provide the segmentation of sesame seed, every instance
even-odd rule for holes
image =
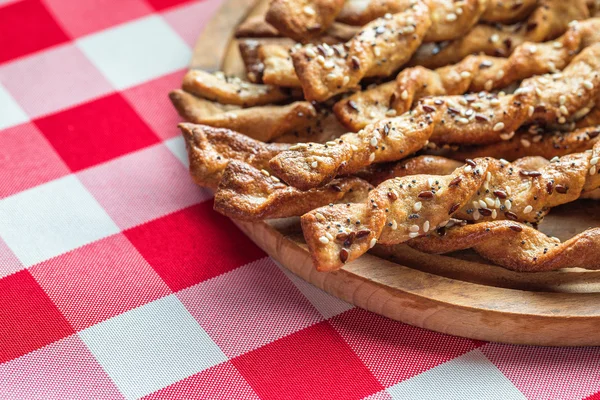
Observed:
[[[428,220],[424,222],[423,226],[423,230],[424,232],[428,232],[430,227],[430,223]]]
[[[495,106],[500,104],[500,100],[497,98],[492,98],[490,101],[490,105]]]
[[[308,15],[312,16],[315,15],[315,11],[312,7],[306,6],[303,8],[303,12]]]
[[[503,122],[499,122],[493,126],[493,131],[497,132],[503,130],[505,126]]]
[[[531,146],[531,142],[528,140],[523,138],[523,139],[520,140],[521,143],[523,147],[528,148]]]
[[[496,75],[496,79],[502,79],[504,76],[504,70],[498,70],[497,74]]]
[[[532,44],[529,48],[530,53],[532,54],[536,52],[537,50],[537,46],[533,45]]]
[[[567,121],[566,120],[565,117],[560,116],[562,117],[558,118],[558,123],[563,124]]]
[[[493,219],[496,219],[497,217],[497,210],[495,209],[493,210],[491,215]]]
[[[420,211],[422,207],[422,202],[419,201],[417,202],[413,205],[413,210],[416,212]]]
[[[330,241],[333,241],[334,239],[332,235],[328,232],[326,232],[325,235]]]
[[[487,80],[484,84],[484,89],[488,91],[491,91],[493,87],[493,81],[491,80]]]
[[[591,175],[595,175],[597,171],[597,167],[595,165],[593,166],[589,169],[589,174]]]
[[[315,52],[312,48],[308,47],[304,49],[305,53],[305,54],[312,58],[316,57],[317,54]]]
[[[531,117],[534,113],[535,109],[534,106],[529,106],[528,109],[528,116]]]
[[[561,105],[559,108],[559,110],[563,115],[567,116],[569,113],[569,112],[565,105]]]
[[[559,103],[560,105],[564,105],[566,102],[566,96],[564,95],[560,95],[559,98]]]
[[[462,71],[460,74],[461,78],[466,79],[470,78],[471,77],[471,73],[467,71]]]
[[[512,190],[510,186],[508,186],[507,188],[506,186],[506,191],[508,194],[509,195],[513,194],[512,193]]]
[[[388,109],[386,112],[386,116],[388,117],[392,117],[396,116],[397,113],[395,109]]]
[[[391,229],[393,230],[397,230],[398,225],[397,224],[396,220],[393,220],[392,222]]]
[[[409,231],[412,232],[417,232],[421,229],[420,228],[419,226],[415,224],[416,225],[412,225],[409,227]]]
[[[274,183],[279,183],[280,181],[280,179],[274,176],[271,176],[272,181],[276,182]]]
[[[381,55],[381,52],[379,47],[374,47],[373,50],[375,56],[378,57]]]
[[[486,202],[485,201],[480,199],[479,201],[478,199],[479,206],[482,208],[486,208],[487,206]]]
[[[409,238],[415,238],[420,235],[419,234],[418,232],[417,232],[413,232],[409,233]]]
[[[500,162],[503,166],[506,166],[510,163],[505,159],[502,158],[499,160]]]
[[[262,170],[260,172],[265,176],[269,177],[270,175],[270,173],[264,169],[260,169]]]
[[[377,138],[373,137],[372,137],[370,141],[370,145],[374,147],[376,147],[378,143],[378,142]]]
[[[357,150],[358,152],[358,147],[356,145],[352,144],[351,147],[352,150],[356,152]]]
[[[327,61],[323,64],[324,68],[329,69],[333,69],[335,65],[334,62],[329,60],[330,61]]]
[[[369,157],[369,162],[372,163],[375,159],[375,153],[371,153]]]
[[[469,123],[469,119],[462,117],[460,118],[458,118],[458,122],[459,122],[466,125],[467,124]]]
[[[590,164],[592,165],[596,165],[600,161],[600,157],[594,157],[590,160]]]
[[[479,201],[475,200],[472,203],[473,207],[476,209],[480,207]]]
[[[318,163],[317,161],[313,161],[311,164],[312,169],[313,168],[317,168],[318,164]]]
[[[373,248],[377,242],[377,239],[376,238],[372,238],[369,244],[369,248]]]
[[[457,19],[457,15],[454,13],[450,13],[446,15],[446,20],[450,22],[458,20]]]
[[[404,90],[401,94],[401,99],[403,100],[407,100],[408,96],[408,94],[407,90]]]
[[[472,167],[469,165],[467,165],[464,169],[465,172],[470,173],[472,171]]]
[[[526,215],[527,214],[533,211],[533,207],[531,205],[527,205],[524,209],[523,211]]]
[[[325,221],[325,218],[321,213],[317,212],[315,213],[315,217],[318,221],[322,222]]]
[[[490,207],[494,207],[495,203],[495,200],[491,199],[493,198],[486,197],[484,200],[486,204]]]
[[[496,198],[494,202],[494,207],[497,208],[501,208],[501,203],[499,198]]]
[[[499,35],[498,34],[494,34],[490,36],[490,41],[491,43],[495,43],[498,42],[499,38]]]
[[[491,172],[489,170],[486,175],[486,180],[489,181],[491,180],[492,176]]]
[[[344,76],[343,81],[344,82],[342,82],[344,86],[348,85],[350,79],[349,76]]]
[[[507,141],[511,139],[515,134],[514,130],[513,132],[500,134],[500,138],[503,140]]]
[[[587,81],[587,80],[582,83],[583,85],[586,89],[591,90],[594,88],[594,84],[590,81]]]
[[[512,208],[512,203],[511,201],[507,199],[504,204],[506,209],[509,210]]]
[[[329,239],[327,237],[323,236],[322,235],[319,239],[320,242],[324,244],[328,244],[329,243]]]
[[[479,211],[477,210],[475,210],[472,215],[475,221],[479,220],[481,217],[481,215]]]

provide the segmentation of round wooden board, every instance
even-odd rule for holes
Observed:
[[[385,248],[377,246],[373,251],[336,272],[322,273],[315,270],[303,241],[297,218],[256,223],[234,221],[251,239],[272,257],[295,274],[314,285],[339,298],[360,307],[387,317],[416,326],[444,333],[482,340],[518,344],[558,346],[585,346],[600,345],[600,272],[574,269],[542,273],[516,273],[490,264],[472,252],[468,251],[448,255],[430,255],[418,252],[406,246],[401,248],[401,253],[392,258]],[[221,9],[209,23],[197,42],[191,67],[212,71],[221,70],[231,74],[243,74],[243,67],[233,32],[238,23],[249,15],[255,15],[265,9],[265,0],[225,0]],[[591,226],[600,226],[600,207],[597,202],[587,200],[554,209],[539,228],[546,233],[565,239]]]

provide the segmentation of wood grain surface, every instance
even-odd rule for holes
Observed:
[[[390,318],[434,331],[483,340],[517,344],[560,346],[583,346],[600,345],[600,272],[574,269],[540,273],[517,273],[489,264],[471,251],[458,252],[451,255],[428,255],[405,246],[405,252],[392,258],[386,248],[377,246],[370,253],[335,272],[325,273],[315,271],[302,239],[297,218],[256,223],[234,221],[252,240],[282,265],[303,279],[333,295],[357,306]],[[197,41],[191,67],[212,71],[219,70],[238,75],[243,72],[236,41],[232,36],[236,25],[249,15],[255,15],[265,10],[265,1],[239,0],[227,0]],[[565,239],[591,226],[600,226],[600,207],[597,202],[587,200],[554,209],[539,228],[546,233]]]

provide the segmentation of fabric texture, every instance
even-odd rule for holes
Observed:
[[[221,3],[217,0],[0,0],[0,398],[5,399],[432,399],[600,399],[600,348],[533,348],[481,342],[434,333],[380,317],[329,296],[278,266],[226,219],[212,210],[211,194],[193,184],[189,176],[184,144],[175,125],[181,121],[167,99],[167,91],[180,85],[196,37]]]

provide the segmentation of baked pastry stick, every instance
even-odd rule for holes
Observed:
[[[431,23],[428,8],[421,2],[416,2],[405,11],[374,20],[362,28],[358,34],[343,46],[337,45],[332,46],[331,52],[320,53],[320,49],[311,45],[304,46],[293,53],[292,58],[296,72],[301,83],[307,100],[323,101],[339,93],[345,92],[357,85],[364,76],[387,76],[394,72],[407,61],[420,44]]]
[[[525,43],[517,47],[508,58],[504,58],[481,55],[470,55],[457,64],[431,70],[420,66],[404,69],[397,76],[395,82],[389,82],[361,92],[357,92],[336,103],[334,111],[342,123],[355,132],[376,120],[408,111],[418,99],[428,96],[455,95],[470,92],[488,91],[505,87],[529,77],[561,70],[569,63],[580,49],[581,39],[581,31],[578,24],[573,24],[565,34],[556,40],[539,44]],[[596,19],[595,24],[600,30],[600,19]]]
[[[537,7],[527,20],[510,26],[500,25],[477,24],[467,34],[452,41],[425,44],[416,51],[409,63],[412,66],[422,66],[428,68],[436,68],[457,62],[472,54],[484,53],[488,55],[499,56],[508,56],[515,47],[526,41],[533,42],[541,42],[556,38],[567,30],[569,23],[574,20],[583,20],[589,17],[589,12],[584,0],[565,1],[561,0],[540,0]]]
[[[216,189],[221,179],[224,170],[230,160],[240,160],[260,170],[268,167],[268,160],[278,153],[290,147],[287,143],[266,143],[254,140],[246,136],[228,129],[188,123],[180,123],[179,127],[183,135],[188,150],[190,173],[195,183],[201,186]]]
[[[368,182],[356,177],[342,177],[334,179],[326,185],[306,191],[301,191],[282,182],[266,170],[256,168],[244,162],[231,160],[223,172],[218,189],[215,194],[214,205],[215,210],[229,217],[241,220],[253,221],[286,217],[299,216],[313,209],[330,203],[363,201],[372,187]]]
[[[597,165],[600,158],[600,145],[596,145],[591,151],[567,155],[536,171],[529,171],[502,161],[489,158],[468,160],[466,165],[445,176],[417,175],[391,179],[384,182],[371,191],[366,202],[359,204],[325,206],[305,214],[301,219],[303,232],[315,265],[319,270],[328,271],[337,269],[363,254],[377,243],[391,245],[404,242],[444,226],[450,218],[482,222],[503,219],[523,222],[538,223],[551,207],[578,199],[582,192],[600,188],[600,176]]]
[[[486,145],[460,148],[456,151],[441,153],[457,160],[487,156],[495,158],[502,158],[510,161],[530,156],[539,156],[550,159],[571,153],[580,152],[590,149],[600,141],[600,126],[596,125],[567,132],[560,131],[547,132],[542,129],[533,129],[520,131],[507,140]]]
[[[291,98],[290,92],[284,89],[268,85],[255,84],[243,81],[236,77],[225,76],[223,73],[212,74],[201,70],[189,70],[184,77],[182,87],[184,91],[188,92],[200,97],[218,102],[222,104],[230,104],[248,107],[281,102]]]
[[[353,173],[373,163],[399,160],[414,152],[416,148],[425,146],[428,140],[436,143],[473,144],[491,143],[509,138],[522,124],[537,122],[562,124],[577,116],[577,111],[585,108],[596,99],[600,91],[600,43],[588,47],[576,56],[562,73],[549,76],[540,76],[528,79],[512,95],[498,96],[483,92],[476,95],[431,97],[422,99],[415,109],[400,116],[381,120],[356,133],[349,133],[340,137],[341,141],[335,146],[316,145],[293,148],[275,157],[269,164],[276,175],[287,183],[304,190],[323,184],[338,174]]]
[[[346,0],[345,4],[337,17],[337,21],[351,25],[363,26],[372,21],[383,16],[388,13],[393,14],[401,12],[407,9],[411,4],[411,0]]]
[[[318,36],[327,30],[341,10],[344,4],[344,0],[272,0],[265,18],[267,22],[273,26],[284,35],[300,42],[304,42],[310,39]]]
[[[303,133],[310,130],[317,124],[318,114],[314,107],[308,102],[300,101],[285,105],[272,105],[241,108],[234,106],[225,106],[200,98],[181,90],[174,90],[169,94],[171,101],[179,113],[186,121],[198,124],[208,125],[219,128],[227,128],[244,134],[254,139],[262,141],[270,141],[289,133],[298,132]]]
[[[262,77],[264,83],[277,86],[290,87],[301,87],[301,83],[296,74],[290,54],[292,47],[288,47],[275,44],[265,44],[258,47],[258,56],[263,66]],[[320,46],[329,46],[325,44],[321,44]]]
[[[451,227],[441,228],[434,233],[408,241],[407,245],[423,252],[441,254],[471,248],[486,259],[498,265],[511,270],[521,272],[538,272],[577,267],[594,270],[600,268],[600,228],[589,229],[562,243],[556,238],[549,237],[536,229],[520,223],[507,221],[493,221],[469,225],[455,225]],[[398,249],[392,248],[382,250],[388,254],[393,254]]]

